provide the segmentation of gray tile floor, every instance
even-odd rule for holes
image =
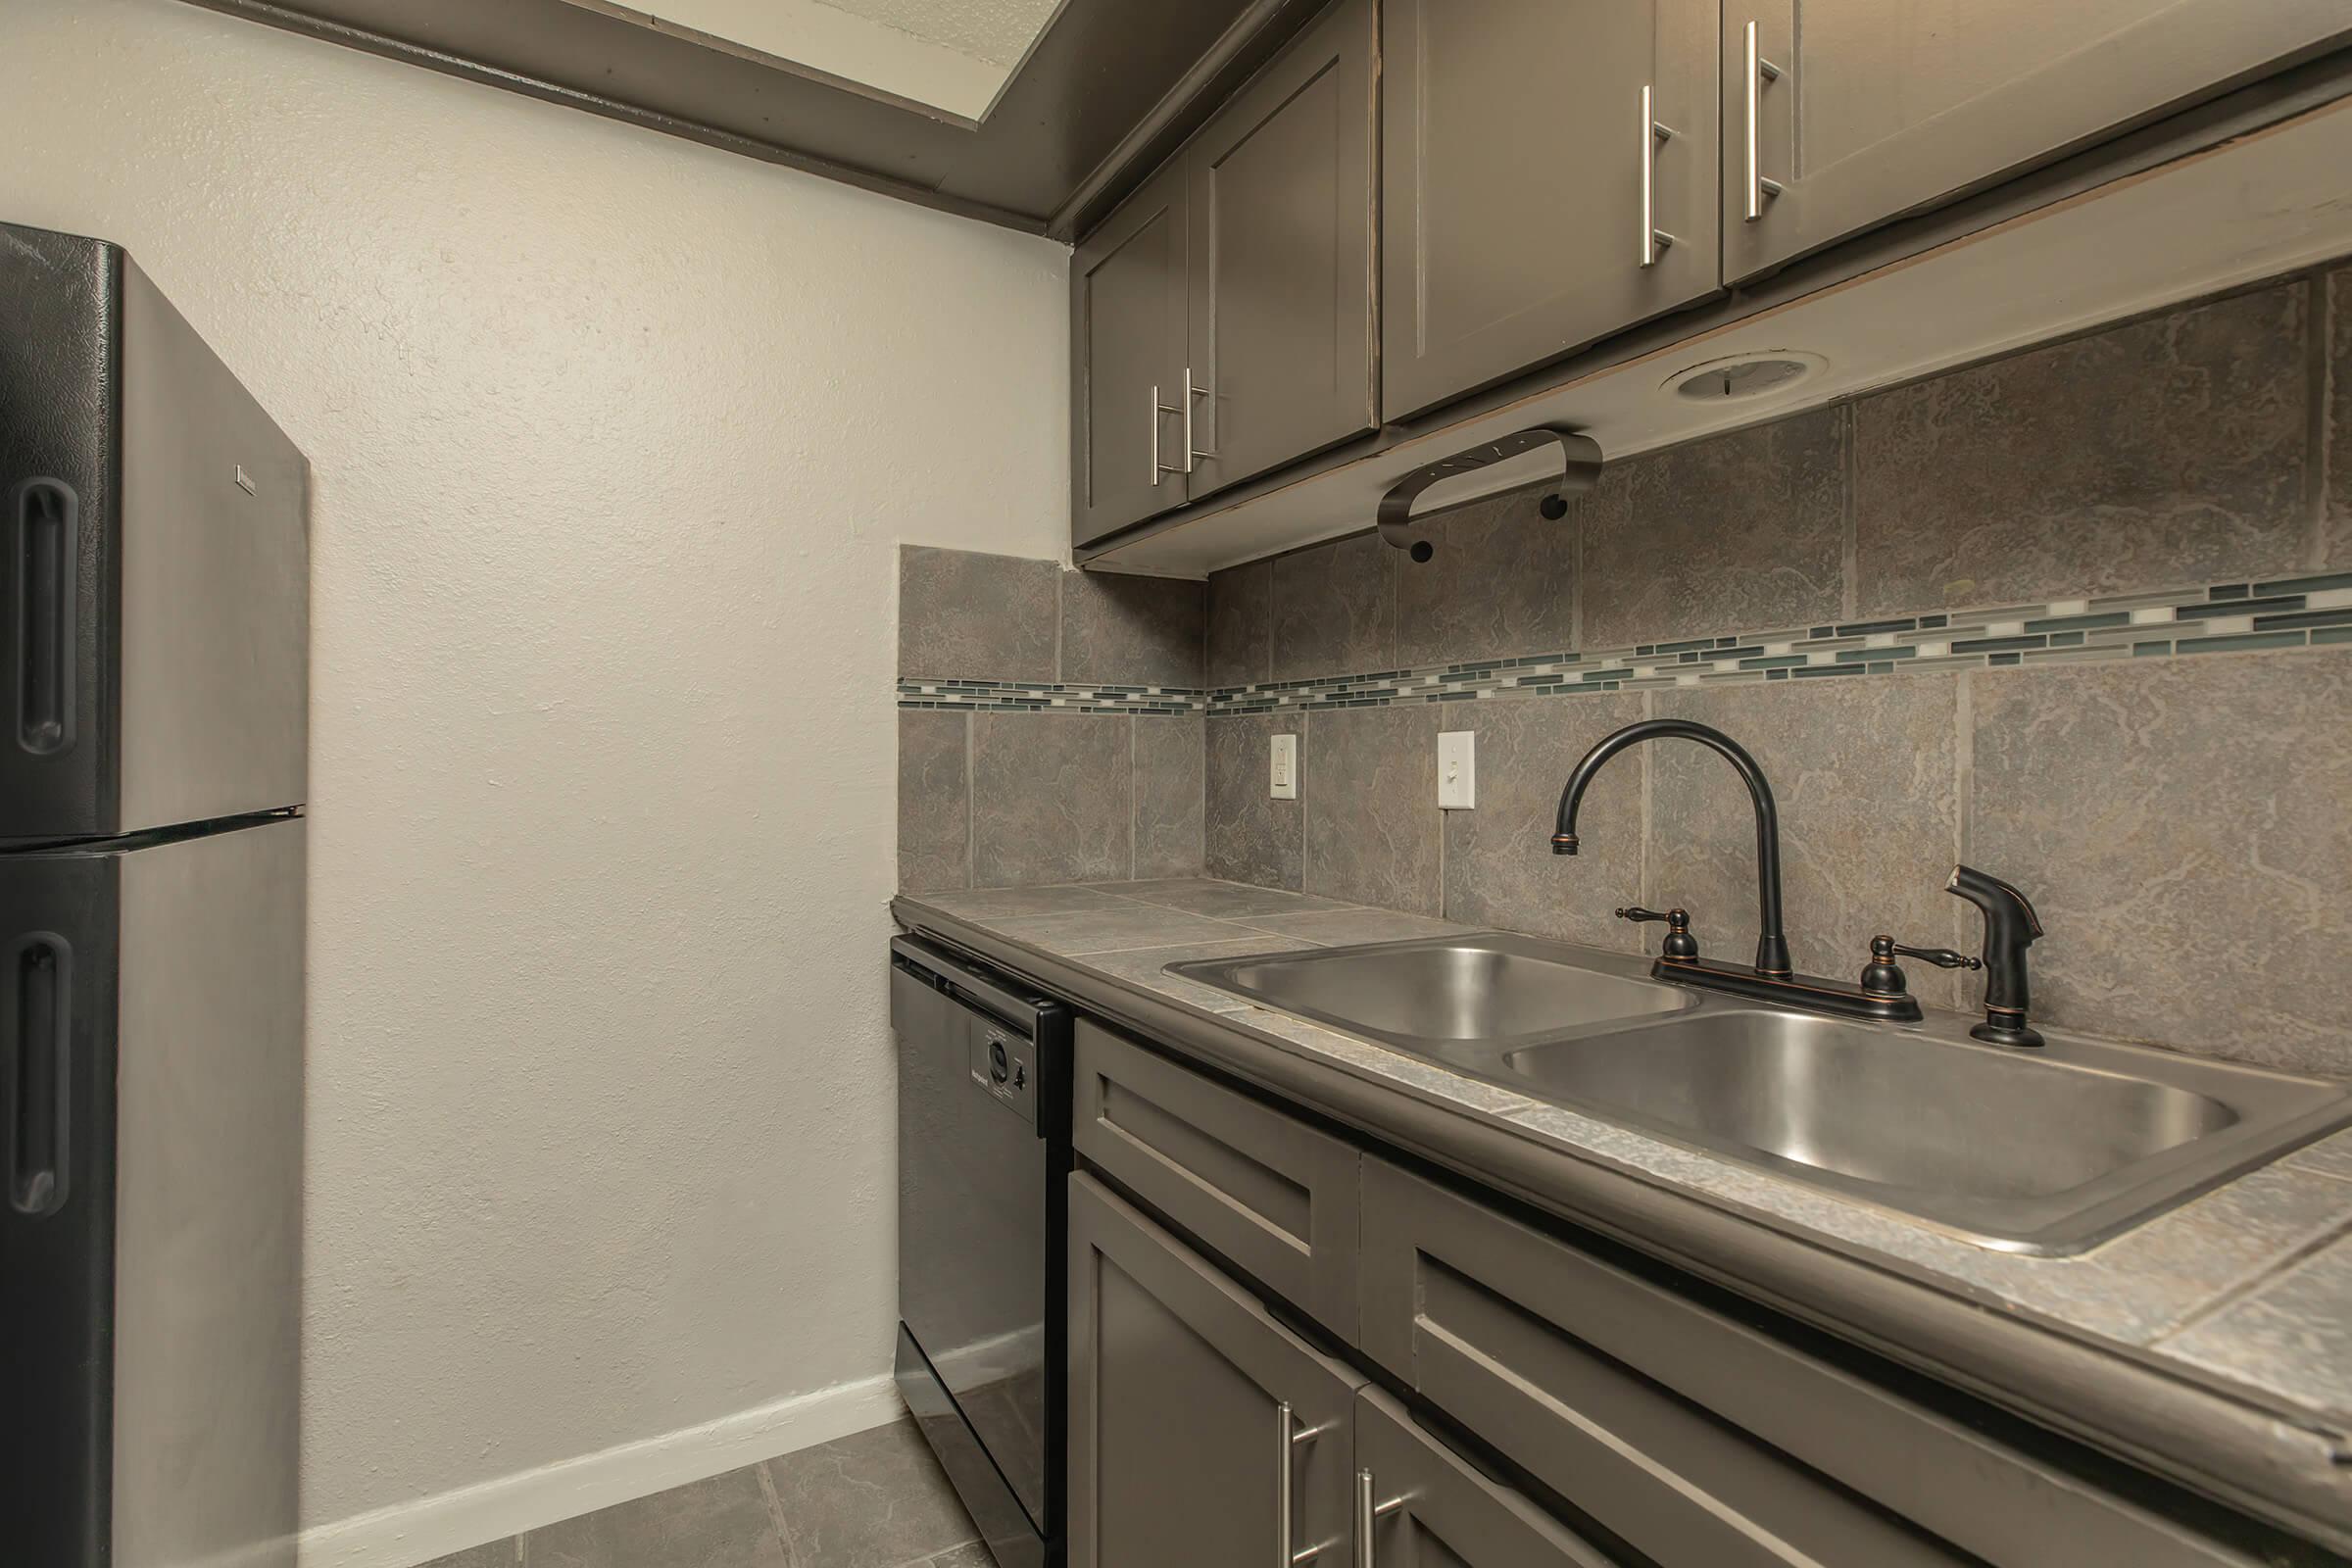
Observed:
[[[994,1568],[975,1530],[911,1421],[902,1421],[439,1559],[423,1568]]]

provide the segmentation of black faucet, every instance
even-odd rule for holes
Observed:
[[[1945,890],[1977,906],[1984,914],[1985,932],[1982,958],[1987,975],[1984,1021],[1970,1029],[1973,1039],[2023,1049],[2043,1046],[2043,1035],[2030,1026],[2028,1014],[2030,1004],[2027,949],[2044,933],[2034,906],[2018,889],[2002,880],[1966,865],[1956,865]]]
[[[1792,969],[1784,930],[1777,808],[1770,786],[1752,756],[1730,737],[1708,725],[1685,720],[1649,720],[1623,727],[1601,740],[1578,763],[1563,790],[1551,844],[1554,855],[1575,856],[1578,852],[1577,817],[1581,802],[1594,774],[1615,756],[1637,744],[1659,738],[1683,738],[1704,744],[1726,759],[1745,782],[1754,808],[1757,832],[1759,932],[1755,970],[1764,976],[1787,977]]]
[[[1670,931],[1666,947],[1652,966],[1653,977],[1814,1011],[1886,1021],[1914,1022],[1924,1017],[1919,1003],[1898,984],[1874,987],[1794,973],[1784,929],[1777,806],[1767,779],[1751,755],[1720,730],[1687,720],[1648,720],[1621,728],[1601,740],[1579,762],[1563,789],[1551,848],[1556,855],[1578,854],[1577,818],[1582,800],[1594,775],[1609,760],[1638,743],[1664,738],[1686,739],[1707,746],[1729,761],[1746,785],[1756,817],[1759,932],[1753,967],[1716,963],[1700,956],[1689,933],[1689,916],[1677,908],[1664,916],[1647,909],[1620,908],[1619,917],[1634,920],[1668,919]]]

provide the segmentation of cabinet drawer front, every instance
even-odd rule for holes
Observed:
[[[1357,1152],[1294,1119],[1082,1021],[1076,1026],[1075,1149],[1083,1156],[1209,1248],[1349,1343],[1356,1334]]]
[[[1743,1322],[1379,1160],[1365,1161],[1362,1346],[1370,1355],[1634,1545],[1664,1562],[1893,1564],[1957,1561],[1937,1541],[2003,1568],[2042,1568],[2053,1540],[2068,1542],[2069,1561],[2151,1568],[2251,1564],[2250,1559]]]
[[[1608,1568],[1612,1560],[1516,1492],[1486,1478],[1386,1396],[1368,1390],[1356,1398],[1356,1462],[1371,1475],[1373,1506],[1396,1505],[1374,1515],[1371,1552],[1356,1558],[1384,1568]]]
[[[1093,1179],[1080,1172],[1070,1177],[1070,1355],[1069,1533],[1071,1568],[1199,1568],[1209,1563],[1274,1563],[1314,1544],[1323,1547],[1315,1559],[1338,1568],[1345,1562],[1354,1466],[1349,1406],[1360,1377],[1315,1352],[1275,1322],[1245,1291]]]

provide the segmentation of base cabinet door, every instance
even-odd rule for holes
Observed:
[[[1899,215],[1922,209],[2065,154],[2309,54],[2352,42],[2352,11],[2339,0],[1725,0],[1722,24],[1724,272],[1734,284]]]
[[[1358,1477],[1358,1531],[1369,1543],[1356,1560],[1373,1568],[1605,1568],[1614,1561],[1516,1492],[1492,1481],[1418,1425],[1398,1404],[1375,1391],[1358,1396],[1355,1413]]]
[[[1312,1546],[1310,1561],[1336,1568],[1348,1564],[1353,1478],[1351,1400],[1361,1380],[1283,1328],[1250,1297],[1094,1179],[1080,1172],[1069,1179],[1070,1398],[1068,1523],[1070,1568],[1179,1568],[1290,1562]]]
[[[1387,0],[1383,32],[1382,417],[1396,420],[1712,294],[1718,287],[1718,0]]]
[[[1152,178],[1077,248],[1072,259],[1071,295],[1073,539],[1081,547],[1186,502],[1185,461],[1181,452],[1188,301],[1186,185],[1182,167],[1174,164]]]

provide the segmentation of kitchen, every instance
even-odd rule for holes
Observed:
[[[233,1466],[229,1404],[186,1411],[141,1454],[133,1254],[115,1260],[111,1454],[12,1417],[11,1563],[845,1565],[1226,1562],[2331,1562],[2352,1547],[2352,1140],[2345,648],[2352,635],[2351,23],[2335,5],[1699,6],[712,4],[659,21],[610,6],[22,0],[0,22],[11,373],[43,331],[37,233],[99,236],[198,334],[307,464],[307,777],[263,790],[307,835],[300,1074],[256,1075],[302,1163],[269,1211],[299,1230],[299,1303],[277,1283],[272,1438]],[[94,1187],[9,1210],[6,1260]],[[2013,887],[2028,917],[1952,896],[1956,865]],[[10,826],[0,868],[57,859],[61,840]],[[1611,735],[1666,722],[1591,768],[1578,813],[1562,791]],[[11,1396],[55,1348],[12,1333]],[[9,1321],[48,1281],[9,1267]],[[235,1270],[176,1253],[173,1288]]]

